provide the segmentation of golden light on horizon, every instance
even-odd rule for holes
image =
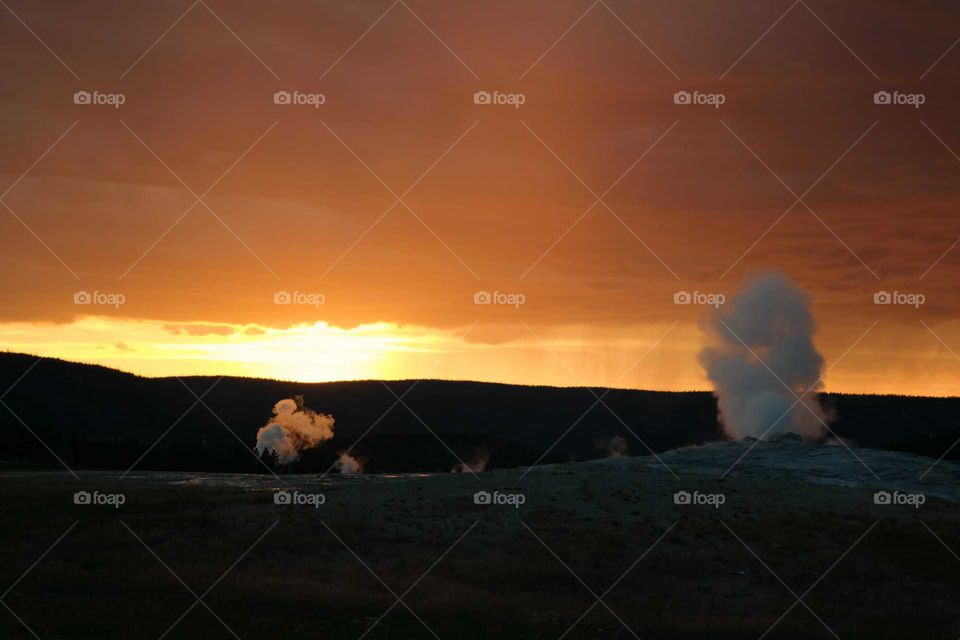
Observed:
[[[674,391],[710,389],[696,360],[703,338],[695,324],[633,326],[625,329],[598,331],[590,327],[532,328],[523,323],[467,326],[448,330],[380,322],[344,328],[321,322],[299,324],[285,328],[201,322],[176,323],[86,315],[68,323],[0,323],[0,340],[7,350],[107,366],[146,377],[221,375],[309,382],[374,379],[389,380],[431,378],[561,386],[594,386]],[[960,365],[932,336],[910,341],[911,359],[896,357],[905,339],[895,333],[885,336],[878,328],[873,341],[846,355],[825,379],[826,390],[834,392],[956,396],[956,378]],[[887,372],[870,373],[874,363],[882,361]],[[840,357],[841,347],[828,348],[828,359]],[[851,338],[845,334],[831,340],[838,345]]]

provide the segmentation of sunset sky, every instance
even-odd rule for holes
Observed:
[[[781,1],[445,0],[286,1],[272,5],[243,0],[57,3],[5,0],[0,26],[3,72],[0,171],[0,348],[102,364],[146,375],[229,374],[313,381],[367,378],[457,378],[529,384],[596,385],[674,390],[710,388],[695,356],[704,341],[697,323],[705,306],[674,304],[676,292],[732,295],[750,274],[779,268],[812,296],[828,391],[956,395],[960,389],[960,125],[957,114],[960,6],[952,2],[785,0]],[[878,291],[923,295],[922,305],[873,304]],[[521,96],[521,104],[475,104],[476,91]],[[675,104],[681,92],[722,96],[722,104]],[[275,104],[277,91],[302,98],[306,104]],[[476,292],[498,292],[495,304],[474,304]],[[883,90],[906,104],[875,104]],[[106,104],[75,104],[76,91]]]

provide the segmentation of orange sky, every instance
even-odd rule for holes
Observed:
[[[100,363],[150,375],[224,373],[315,380],[374,377],[452,377],[525,383],[610,385],[664,389],[708,388],[697,361],[700,306],[673,304],[676,291],[732,294],[750,272],[783,269],[813,297],[830,390],[955,395],[960,388],[959,247],[960,128],[956,119],[959,7],[949,2],[840,1],[702,2],[445,1],[285,2],[265,10],[261,2],[65,3],[12,1],[0,22],[5,84],[0,104],[4,146],[0,162],[0,347]],[[923,306],[874,305],[876,291],[923,293]],[[522,306],[473,304],[477,290],[524,295]],[[523,94],[521,106],[473,104],[476,91]],[[719,106],[674,104],[676,91],[724,94]],[[273,104],[276,91],[324,95],[322,106]],[[873,104],[876,91],[924,95],[922,106]],[[123,94],[122,106],[73,103],[76,91]],[[76,292],[123,295],[123,305],[73,303]],[[276,292],[298,292],[300,304],[274,304]]]

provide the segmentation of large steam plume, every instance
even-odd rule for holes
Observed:
[[[298,459],[301,452],[317,446],[333,437],[334,418],[329,415],[318,413],[304,405],[302,396],[296,396],[291,399],[281,399],[273,408],[273,417],[258,432],[255,448],[260,455],[267,449],[276,452],[280,464],[287,464]]]
[[[750,436],[761,438],[788,431],[801,433],[807,440],[822,437],[823,412],[818,397],[823,360],[812,342],[816,326],[810,308],[808,295],[779,271],[756,277],[745,284],[731,302],[720,309],[712,310],[702,319],[701,326],[707,337],[707,344],[700,352],[699,359],[714,387],[719,407],[719,419],[728,435],[735,438]]]

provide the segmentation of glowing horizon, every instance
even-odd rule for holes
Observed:
[[[0,340],[7,351],[104,366],[146,377],[221,375],[308,383],[360,380],[441,379],[544,386],[632,388],[659,391],[711,391],[711,386],[695,360],[700,346],[699,329],[692,325],[634,327],[617,335],[592,334],[582,327],[559,331],[519,327],[521,332],[494,331],[495,341],[472,341],[483,333],[477,325],[446,329],[378,322],[343,329],[324,322],[303,323],[284,328],[201,322],[175,323],[153,320],[84,316],[69,323],[0,323]],[[911,372],[904,372],[899,379],[864,376],[841,365],[824,379],[826,392],[952,397],[952,379],[935,386],[923,381],[910,382]],[[932,348],[921,356],[933,367],[948,366],[948,356]]]

